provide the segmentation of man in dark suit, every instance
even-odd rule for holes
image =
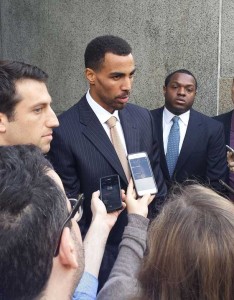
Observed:
[[[89,43],[85,52],[85,73],[90,87],[88,92],[82,97],[80,101],[59,117],[60,126],[55,132],[49,156],[56,170],[61,177],[68,197],[75,197],[81,192],[85,194],[84,215],[81,226],[85,232],[91,221],[90,199],[92,193],[100,188],[99,183],[101,177],[115,174],[119,175],[122,189],[126,190],[128,180],[110,138],[110,130],[106,123],[112,115],[117,119],[116,127],[126,155],[132,153],[146,151],[149,157],[158,187],[158,193],[150,209],[151,216],[155,214],[159,205],[166,193],[166,188],[160,167],[158,147],[154,136],[154,127],[152,117],[148,110],[128,103],[129,96],[135,70],[135,66],[130,45],[124,40],[115,36],[102,36],[96,38]],[[124,227],[127,222],[125,210],[119,217],[109,236],[99,278],[101,286],[105,282],[117,255],[119,242],[120,242]]]
[[[226,145],[230,145],[233,149],[234,147],[234,110],[232,110],[228,112],[214,117],[217,121],[220,121],[223,125],[224,126],[225,140]],[[234,187],[234,174],[232,173],[234,170],[230,170],[232,171],[229,174],[229,170],[227,166],[226,173],[226,181],[233,189]],[[231,91],[232,101],[234,104],[234,78],[233,80]],[[234,156],[232,153],[228,153],[228,158],[230,162],[233,160],[234,160]],[[229,195],[232,200],[234,200],[234,197],[233,193],[230,193]]]
[[[192,109],[197,89],[197,81],[193,74],[186,70],[182,69],[174,72],[167,76],[164,87],[165,106],[152,111],[152,115],[154,120],[160,149],[160,158],[161,168],[167,183],[168,187],[177,182],[181,183],[187,179],[194,179],[209,184],[218,191],[223,190],[219,183],[219,179],[225,180],[226,162],[226,154],[223,127],[219,122]],[[178,116],[178,126],[179,136],[177,153],[177,157],[174,161],[173,169],[170,175],[168,165],[171,156],[169,146],[171,142],[170,134],[172,127],[174,116]]]

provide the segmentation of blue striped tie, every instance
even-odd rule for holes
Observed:
[[[179,148],[180,134],[180,130],[178,120],[179,122],[179,118],[178,116],[174,116],[172,120],[173,122],[173,124],[170,130],[170,132],[168,138],[167,150],[166,157],[170,177],[172,177],[177,161],[179,154]]]

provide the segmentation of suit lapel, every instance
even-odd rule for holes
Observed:
[[[119,116],[121,123],[122,128],[124,133],[125,141],[127,149],[127,153],[129,154],[131,153],[135,153],[140,151],[139,146],[140,145],[139,138],[139,130],[135,121],[134,122],[134,118],[131,116],[127,105],[127,107],[120,111],[119,112]]]
[[[157,134],[157,138],[159,146],[160,154],[160,162],[161,168],[165,177],[168,179],[170,179],[170,177],[167,165],[166,158],[164,150],[163,135],[163,129],[162,125],[163,111],[164,107],[161,107],[157,112],[158,116],[154,119],[155,121],[155,125]]]
[[[127,180],[121,164],[117,155],[110,140],[98,119],[86,100],[86,97],[83,97],[79,102],[79,108],[80,122],[84,125],[83,129],[83,133],[86,138],[90,140],[90,141],[95,147],[105,158],[116,171],[123,180],[127,183]]]
[[[179,172],[188,159],[190,155],[191,151],[191,149],[195,149],[197,144],[199,144],[200,140],[200,132],[202,128],[202,122],[200,116],[192,109],[191,108],[189,121],[187,129],[185,136],[177,163],[175,168],[176,172]]]

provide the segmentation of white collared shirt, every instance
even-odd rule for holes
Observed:
[[[118,110],[115,110],[113,114],[110,113],[101,106],[94,100],[90,94],[89,89],[86,94],[86,98],[91,108],[94,112],[107,134],[110,140],[111,140],[110,134],[110,130],[106,122],[111,116],[115,116],[117,120],[116,125],[116,127],[122,143],[124,147],[126,155],[127,155],[127,149],[126,145],[123,130],[120,121],[119,117]]]
[[[163,114],[162,122],[163,130],[163,135],[164,151],[166,155],[167,150],[168,138],[170,131],[172,124],[173,126],[173,122],[172,120],[175,115],[170,112],[166,107],[164,107]],[[181,150],[182,146],[185,136],[187,129],[188,124],[190,115],[190,110],[178,116],[179,118],[180,138],[179,149],[179,153]]]

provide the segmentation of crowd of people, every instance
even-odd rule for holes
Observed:
[[[84,56],[85,74],[89,87],[87,93],[72,107],[57,117],[51,107],[52,100],[47,88],[48,75],[37,67],[22,62],[0,61],[0,269],[1,275],[0,300],[31,299],[174,299],[232,299],[234,293],[233,252],[234,206],[231,192],[226,190],[222,182],[233,187],[234,153],[226,151],[225,143],[234,148],[233,111],[213,118],[204,115],[192,108],[198,87],[197,78],[187,69],[176,70],[166,77],[163,89],[165,100],[164,106],[151,111],[128,102],[136,69],[131,47],[128,42],[117,36],[106,35],[95,38],[87,45]],[[130,154],[144,151],[148,155],[158,190],[156,195],[145,194],[142,198],[137,196],[130,174],[119,153]],[[108,213],[100,197],[100,177],[119,174],[121,189],[122,209]],[[121,150],[117,149],[108,121],[113,118]],[[231,96],[234,102],[234,79]]]

